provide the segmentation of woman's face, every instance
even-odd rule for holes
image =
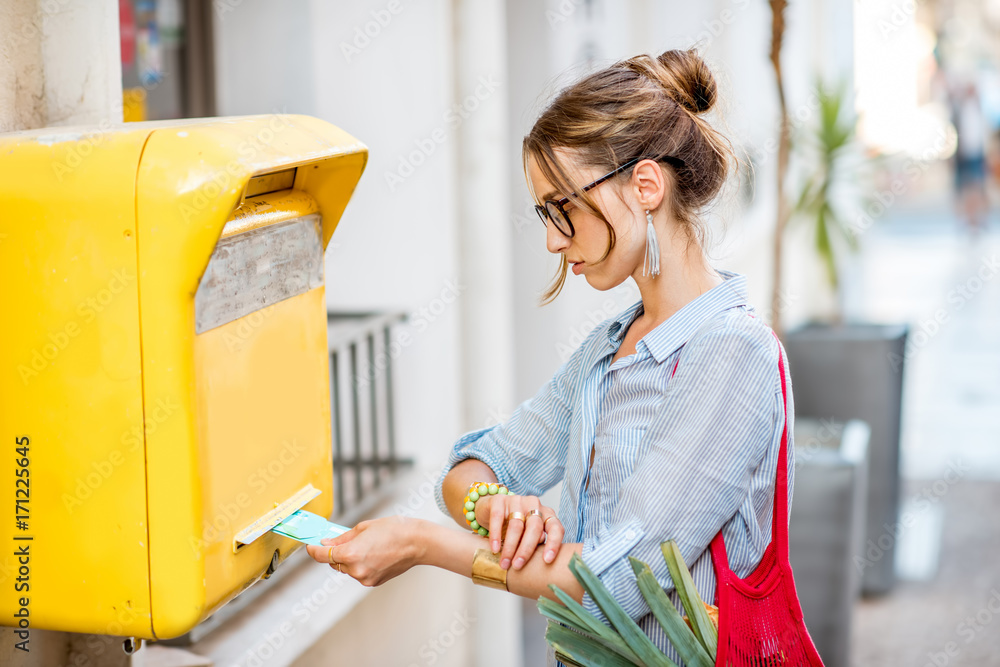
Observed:
[[[641,271],[645,248],[645,221],[642,208],[628,184],[627,177],[621,176],[609,180],[588,191],[615,230],[615,246],[602,261],[610,241],[609,230],[602,220],[574,203],[572,199],[564,207],[576,232],[572,238],[565,237],[551,221],[546,226],[547,248],[550,252],[564,254],[574,275],[583,275],[591,286],[599,290],[607,290],[616,287],[637,270]],[[533,156],[528,159],[528,176],[539,204],[549,199],[557,200],[569,194],[558,190],[544,175]],[[599,169],[575,166],[565,151],[561,154],[557,148],[561,163],[575,182],[585,184],[592,182],[608,173]]]

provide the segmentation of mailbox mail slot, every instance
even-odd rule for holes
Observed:
[[[298,544],[267,531],[299,507],[327,516],[333,511],[328,350],[322,255],[367,162],[367,147],[336,127],[308,116],[278,115],[137,124],[95,129],[51,129],[0,135],[0,280],[3,286],[3,326],[0,332],[0,441],[5,445],[0,470],[14,515],[0,522],[0,616],[8,626],[27,616],[31,628],[154,638],[178,637],[265,575],[274,558],[282,561]],[[22,591],[13,586],[19,562],[20,553],[29,568]]]

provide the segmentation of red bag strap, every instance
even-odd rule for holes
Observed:
[[[772,332],[778,342],[778,365],[780,377],[784,414],[781,439],[776,470],[774,501],[772,511],[772,535],[771,542],[774,546],[776,559],[783,564],[787,564],[789,551],[788,540],[788,473],[787,466],[788,444],[788,410],[787,387],[783,349],[777,336]],[[710,546],[713,559],[717,572],[730,572],[722,530],[720,529]]]
[[[788,414],[789,408],[787,394],[787,384],[784,360],[784,354],[780,342],[775,335],[778,345],[779,359],[778,357],[784,415],[780,447],[776,469],[775,495],[772,513],[772,540],[775,544],[779,561],[785,563],[788,559],[788,525],[789,521],[788,498],[788,471],[787,467],[788,451]]]

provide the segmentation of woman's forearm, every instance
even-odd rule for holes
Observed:
[[[472,483],[480,481],[496,482],[497,478],[494,472],[488,465],[477,459],[465,459],[453,467],[448,473],[443,481],[442,492],[450,516],[462,527],[466,526],[465,517],[464,498]]]
[[[573,553],[579,553],[583,547],[579,544],[563,544],[555,560],[550,564],[543,562],[543,549],[537,549],[520,570],[510,569],[507,574],[507,587],[510,592],[533,600],[543,595],[555,599],[548,584],[556,584],[575,599],[581,602],[584,591],[568,568],[568,563]],[[489,541],[470,532],[458,531],[427,521],[416,533],[418,544],[418,563],[435,566],[466,577],[471,577],[473,557],[478,549],[489,549]]]

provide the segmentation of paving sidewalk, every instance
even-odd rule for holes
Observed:
[[[914,528],[899,538],[897,572],[904,578],[889,595],[861,600],[855,612],[851,663],[857,667],[939,667],[1000,665],[1000,227],[995,219],[991,231],[972,242],[943,207],[901,213],[877,225],[864,236],[858,306],[865,319],[909,322],[912,328],[906,362],[901,468],[904,479],[904,510],[915,518]]]

